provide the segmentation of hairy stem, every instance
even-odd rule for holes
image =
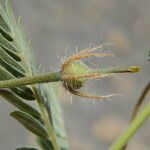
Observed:
[[[61,71],[57,71],[59,72],[51,72],[39,75],[37,75],[25,77],[14,79],[7,80],[3,81],[0,82],[0,88],[7,88],[16,86],[25,85],[37,84],[39,83],[56,82],[61,81],[63,78],[61,74]],[[132,66],[126,69],[118,68],[119,69],[115,68],[112,68],[96,70],[95,72],[93,71],[91,72],[96,73],[106,74],[113,73],[131,73],[138,72],[139,70],[139,68],[135,66]],[[77,77],[77,78],[81,78],[82,78],[82,74],[81,73],[81,77],[80,76],[79,74]],[[73,76],[70,77],[73,78]]]
[[[40,74],[42,75],[37,75],[26,77],[19,78],[15,79],[6,80],[4,81],[0,81],[0,88],[7,88],[17,86],[24,85],[28,85],[42,83],[52,82],[56,82],[61,80],[61,73],[59,72],[49,72],[51,73]]]

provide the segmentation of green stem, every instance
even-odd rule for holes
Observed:
[[[26,77],[21,78],[13,79],[2,81],[0,81],[0,88],[7,88],[17,86],[24,85],[28,85],[41,83],[54,82],[61,81],[61,72],[48,72],[50,73],[40,74],[42,75],[37,75]],[[41,99],[38,94],[35,87],[33,85],[34,92],[39,106],[41,111],[42,117],[43,121],[44,120],[46,128],[48,132],[49,139],[53,144],[53,146],[55,150],[59,150],[59,146],[58,146],[55,134],[53,131],[48,115],[45,107],[44,106],[42,101],[41,100]]]
[[[139,72],[139,67],[135,66],[131,66],[127,68],[105,68],[107,69],[103,68],[105,69],[100,69],[96,70],[96,72],[103,73],[132,73]]]
[[[144,89],[142,93],[135,106],[131,117],[130,122],[132,122],[132,121],[135,117],[137,114],[140,108],[140,107],[144,101],[144,100],[146,96],[150,90],[150,80]]]
[[[4,81],[0,81],[0,88],[7,88],[16,86],[25,85],[37,84],[39,83],[56,82],[61,81],[62,77],[61,75],[61,71],[57,72],[51,72],[39,75],[37,75],[25,77],[14,79],[6,80]],[[96,72],[105,73],[123,73],[132,72],[130,73],[138,72],[139,70],[139,68],[135,66],[132,66],[126,69],[122,69],[120,68],[118,69],[114,68],[114,69],[112,68],[96,70]]]
[[[42,75],[37,75],[26,77],[19,78],[15,79],[6,80],[4,81],[0,81],[0,88],[7,88],[17,86],[24,85],[28,85],[41,83],[54,82],[61,81],[61,72],[49,72],[51,73],[40,74]]]
[[[140,115],[137,115],[131,124],[121,136],[116,143],[114,143],[110,149],[113,150],[121,150],[124,146],[132,137],[136,132],[142,125],[150,115],[150,104],[148,104],[141,113],[138,114]]]
[[[134,119],[138,114],[139,110],[142,105],[143,101],[144,103],[145,98],[150,90],[150,80],[144,89],[142,93],[135,106],[133,110],[132,115],[130,121],[131,124]],[[126,143],[122,149],[122,150],[126,150],[128,145],[128,143]]]
[[[57,142],[55,133],[54,132],[52,128],[51,122],[50,122],[48,114],[45,106],[44,105],[42,100],[41,99],[41,98],[38,93],[35,87],[33,85],[33,88],[35,95],[37,101],[40,109],[41,111],[43,121],[44,119],[45,126],[48,132],[48,138],[52,143],[54,150],[60,150],[60,149]]]

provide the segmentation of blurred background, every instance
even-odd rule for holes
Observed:
[[[91,81],[86,84],[83,90],[92,94],[102,95],[106,94],[119,93],[119,95],[105,101],[99,101],[72,96],[69,94],[60,86],[59,90],[60,95],[59,95],[64,115],[66,129],[71,150],[106,150],[117,138],[124,130],[128,126],[128,122],[133,108],[144,87],[150,79],[150,63],[148,60],[148,53],[150,49],[150,1],[146,0],[76,0],[12,0],[13,6],[16,16],[21,15],[28,39],[31,39],[32,46],[39,69],[43,72],[43,70],[48,71],[52,69],[57,69],[62,62],[61,58],[75,53],[77,47],[79,50],[102,44],[108,42],[114,42],[115,45],[105,47],[104,51],[106,50],[111,52],[119,59],[111,58],[90,59],[95,65],[91,64],[88,60],[83,61],[92,68],[99,66],[100,68],[107,67],[120,67],[133,65],[137,65],[141,67],[140,73],[134,74],[126,74],[118,75],[117,78],[107,78],[96,81]],[[9,114],[14,108],[14,107],[1,98],[0,105],[0,150],[12,150],[21,145],[35,145],[35,137],[22,127],[19,123],[9,116]],[[138,132],[131,141],[127,150],[150,150],[150,131],[149,129],[150,121],[147,121]],[[148,95],[146,99],[150,98]]]

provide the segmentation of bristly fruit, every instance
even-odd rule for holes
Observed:
[[[139,71],[139,67],[135,66],[131,66],[126,69],[109,68],[99,69],[92,69],[85,65],[80,59],[84,58],[93,57],[93,56],[98,57],[109,56],[113,56],[113,54],[109,53],[94,53],[96,49],[102,48],[101,44],[100,46],[89,49],[82,50],[82,51],[75,54],[69,57],[65,61],[61,66],[62,82],[62,83],[66,90],[67,90],[75,95],[77,95],[83,97],[95,99],[105,99],[115,95],[117,94],[106,95],[102,96],[89,95],[91,94],[84,93],[78,90],[83,86],[83,85],[87,79],[97,79],[102,77],[111,76],[115,74],[116,73],[125,73],[129,72],[132,73],[137,72]]]
[[[67,90],[72,91],[73,89],[76,90],[80,89],[83,85],[83,83],[88,79],[84,78],[77,78],[79,79],[74,78],[74,79],[72,78],[68,79],[70,78],[66,78],[65,80],[65,74],[68,77],[68,76],[72,77],[76,76],[76,77],[81,75],[85,75],[90,73],[90,68],[87,66],[81,61],[76,61],[74,62],[73,62],[66,66],[66,67],[62,72],[63,77],[64,75],[63,84],[63,85]]]

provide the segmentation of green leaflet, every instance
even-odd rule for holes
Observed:
[[[14,87],[7,89],[0,89],[0,95],[2,96],[21,111],[16,111],[11,113],[10,115],[17,120],[26,128],[32,132],[37,135],[40,140],[40,144],[43,150],[59,150],[68,149],[68,143],[67,145],[65,130],[63,124],[62,113],[58,101],[57,92],[57,87],[52,88],[54,91],[51,90],[50,86],[47,87],[42,85],[34,85],[30,86],[22,86]],[[39,73],[36,67],[35,63],[34,58],[31,51],[30,42],[26,41],[26,39],[21,22],[20,17],[16,23],[16,21],[12,11],[11,4],[9,0],[5,0],[4,8],[3,9],[0,3],[0,80],[5,80],[18,78],[23,77],[31,76]],[[33,100],[38,103],[40,110],[37,110],[28,104],[24,100],[32,101]],[[34,148],[30,148],[26,147],[19,148],[16,150],[37,150]],[[54,137],[53,141],[49,141],[50,137]]]
[[[8,41],[13,41],[13,40],[9,34],[10,34],[10,30],[6,23],[0,14],[0,32],[4,38],[5,37]],[[0,12],[4,12],[3,11],[1,7],[0,5]]]
[[[8,1],[6,1],[6,10],[5,10],[0,6],[0,22],[1,20],[0,27],[1,31],[2,31],[0,35],[0,80],[4,80],[11,79],[18,77],[22,77],[26,76],[27,73],[28,75],[27,68],[25,62],[23,62],[21,57],[20,57],[22,54],[24,49],[27,49],[28,47],[23,49],[21,45],[22,44],[19,44],[21,36],[20,36],[18,26],[13,16],[11,7],[10,6],[10,2]],[[27,100],[34,100],[35,98],[33,92],[30,87],[25,86],[22,86],[18,87],[10,88],[11,91],[15,92],[18,96]],[[10,36],[13,40],[8,39],[8,36]],[[7,38],[6,36],[7,33]]]
[[[29,87],[25,86],[18,86],[20,87],[15,87],[11,88],[9,88],[19,96],[27,100],[34,100],[35,98],[32,91]],[[10,73],[2,67],[0,65],[0,80],[4,80],[13,79],[16,78]]]
[[[43,125],[37,120],[29,114],[24,112],[19,111],[15,111],[11,113],[10,114],[10,115],[21,123],[22,125],[33,133],[37,135],[38,136],[45,138],[47,138],[47,132]]]
[[[20,56],[19,56],[15,53],[9,50],[8,50],[5,48],[1,46],[5,52],[9,55],[16,61],[21,62],[21,60]]]
[[[16,150],[39,150],[37,148],[27,147],[19,147],[21,148],[16,148]]]
[[[6,68],[6,70],[8,65],[15,71],[13,72],[17,72],[13,74],[15,75],[16,73],[16,77],[18,73],[18,77],[20,74],[20,76],[24,76],[25,72],[25,70],[24,70],[22,65],[11,57],[1,46],[0,49],[0,58],[7,64]],[[4,65],[3,65],[4,67],[6,66]]]
[[[14,44],[11,43],[13,42],[11,42],[6,39],[1,35],[0,36],[0,45],[2,46],[9,51],[13,51],[17,56],[17,49]]]
[[[2,31],[8,34],[10,33],[7,33],[11,31],[10,30],[6,23],[0,14],[0,26],[1,30],[4,30]],[[1,13],[3,11],[1,7],[0,6]]]
[[[58,99],[58,84],[54,83],[48,83],[50,84],[42,85],[41,86],[41,90],[43,90],[43,94],[45,95],[46,102],[46,106],[48,113],[50,119],[55,133],[57,138],[57,142],[59,143],[60,147],[61,150],[64,149],[62,150],[66,150],[68,149],[68,145],[67,138],[64,125],[62,112]]]
[[[16,69],[13,68],[8,62],[1,58],[0,57],[0,62],[1,66],[3,66],[7,71],[8,69],[10,73],[16,77],[24,77],[25,75]]]
[[[14,88],[10,88],[11,91],[15,92],[15,94],[26,100],[31,101],[35,100],[35,99],[34,95],[32,91],[29,87],[23,86],[19,86],[19,88],[15,87]]]
[[[4,37],[9,41],[13,41],[13,40],[7,31],[5,31],[2,27],[1,25],[0,27],[0,35],[1,33],[3,37]],[[0,23],[3,23],[2,18],[0,15]]]
[[[22,99],[10,91],[4,89],[0,89],[0,93],[2,97],[3,95],[3,99],[4,98],[16,107],[22,111],[26,112],[33,116],[33,117],[37,119],[41,119],[40,117],[40,113],[35,109],[28,104],[22,101]]]
[[[38,138],[38,142],[43,150],[53,150],[53,146],[49,140],[46,140],[42,138]]]

